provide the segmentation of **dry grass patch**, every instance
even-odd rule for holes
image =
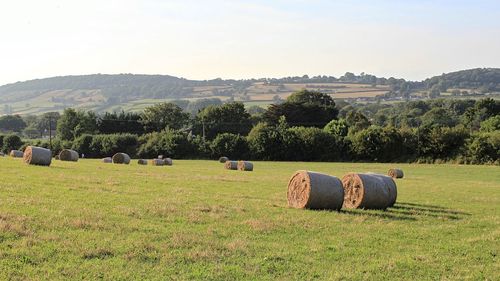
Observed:
[[[0,232],[13,234],[17,237],[29,237],[33,235],[33,231],[28,226],[28,221],[26,217],[9,214],[0,214]]]

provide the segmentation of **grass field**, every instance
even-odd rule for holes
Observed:
[[[384,211],[345,210],[340,212],[301,210],[286,208],[286,185],[291,174],[298,169],[307,169],[339,176],[351,171],[385,173],[394,164],[255,162],[255,172],[226,171],[215,161],[175,161],[172,167],[139,166],[135,162],[127,166],[100,163],[96,160],[85,160],[75,163],[54,161],[51,167],[28,166],[16,159],[0,158],[0,280],[134,279],[145,280],[235,280],[239,279],[278,280],[498,280],[500,269],[498,258],[500,242],[500,170],[498,166],[420,165],[399,164],[407,177],[398,181],[398,199],[394,208]]]

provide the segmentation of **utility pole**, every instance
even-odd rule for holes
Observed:
[[[53,116],[49,115],[49,142],[50,150],[52,150],[52,125],[51,127],[52,123],[52,117]]]

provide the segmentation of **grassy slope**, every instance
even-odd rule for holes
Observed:
[[[407,178],[398,181],[398,204],[387,212],[352,210],[340,212],[298,210],[286,208],[286,184],[292,173],[299,169],[308,169],[340,176],[349,171],[371,171],[385,173],[391,164],[296,163],[256,162],[254,172],[225,171],[216,161],[175,161],[172,167],[139,166],[135,163],[125,166],[99,163],[95,160],[86,160],[75,163],[54,162],[51,168],[28,166],[16,159],[0,158],[0,279],[121,279],[224,279],[293,280],[318,279],[322,280],[453,279],[495,279],[499,277],[500,199],[500,168],[488,166],[425,165],[397,165],[404,169]]]

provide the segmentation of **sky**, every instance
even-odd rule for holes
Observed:
[[[417,80],[448,72],[477,67],[500,67],[500,1],[422,0],[338,0],[258,0],[254,1],[232,0],[206,0],[202,1],[180,0],[0,0],[0,85],[13,82],[54,76],[105,73],[167,74],[190,79],[285,77],[299,75],[330,75],[338,77],[348,71],[357,74],[363,72],[383,77],[394,77]]]

